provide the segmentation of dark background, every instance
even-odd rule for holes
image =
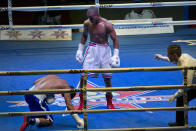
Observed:
[[[44,13],[45,13],[51,17],[59,15],[61,16],[60,23],[60,24],[64,25],[65,24],[82,24],[83,22],[86,18],[86,10],[67,10],[63,11],[58,11],[36,12],[14,12],[14,10],[12,14],[13,16],[13,21],[14,25],[47,25],[50,23],[44,22],[40,22],[40,17],[44,15]],[[172,17],[174,21],[183,20],[195,20],[196,18],[196,6],[191,6],[189,7],[185,6],[182,6],[178,7],[161,7],[147,8],[152,10],[155,14],[157,18],[161,18]],[[95,0],[27,0],[18,0],[16,1],[12,1],[13,8],[14,7],[23,7],[42,6],[47,5],[47,6],[68,5],[84,5],[95,4]],[[124,19],[125,14],[131,12],[132,9],[126,8],[115,9],[113,8],[101,8],[100,11],[101,16],[109,20],[120,20]],[[135,1],[131,0],[109,0],[105,1],[103,0],[99,0],[100,4],[109,4],[132,3]],[[7,12],[0,12],[0,25],[5,25],[9,24],[8,21],[8,17]],[[170,0],[169,1],[163,0],[144,0],[141,2],[176,2],[176,0]],[[7,7],[7,0],[1,0],[0,3],[0,7]],[[185,1],[183,0],[177,0],[178,1]],[[193,27],[195,26],[190,26]]]

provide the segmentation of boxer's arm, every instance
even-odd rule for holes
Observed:
[[[64,97],[66,105],[67,105],[67,109],[70,110],[75,110],[73,105],[71,101],[71,98],[69,93],[64,93]],[[74,113],[75,114],[71,114],[77,124],[77,128],[84,128],[84,123],[83,119],[78,116],[78,114]]]
[[[70,93],[64,93],[64,97],[66,105],[68,110],[75,110],[71,100]]]
[[[112,40],[113,40],[113,57],[112,55],[110,63],[112,67],[119,67],[120,65],[119,50],[119,42],[115,31],[111,23],[108,23],[108,31]]]
[[[110,22],[109,24],[108,22],[108,29],[107,29],[111,38],[113,42],[113,48],[115,49],[119,49],[119,43],[115,30]]]
[[[154,57],[155,59],[160,60],[166,61],[170,62],[169,58],[167,56],[163,56],[160,54],[155,54]]]
[[[88,36],[88,23],[86,22],[84,22],[83,33],[82,32],[81,42],[80,40],[81,44],[85,44],[87,40]]]
[[[83,54],[84,46],[87,40],[88,36],[88,27],[87,22],[84,22],[84,27],[81,39],[80,43],[78,45],[78,49],[76,53],[76,60],[80,63],[82,63],[84,59]]]

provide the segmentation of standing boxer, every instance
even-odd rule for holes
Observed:
[[[118,67],[120,66],[119,49],[119,42],[112,24],[107,20],[101,17],[99,13],[99,9],[94,6],[90,6],[87,12],[87,15],[88,19],[84,21],[84,29],[82,35],[81,40],[78,46],[78,49],[76,55],[76,60],[81,63],[83,63],[83,69],[92,69],[107,68]],[[104,79],[105,85],[107,87],[112,87],[112,85],[111,81],[112,73],[103,73],[102,75]],[[107,107],[110,109],[115,109],[115,108],[112,103],[112,100],[113,96],[111,92],[107,92],[106,95],[107,103]],[[85,53],[83,57],[83,54],[84,46],[86,42],[88,37],[88,32],[90,35],[90,41]],[[108,40],[109,36],[110,36],[113,42],[113,55],[111,58],[111,50],[109,46]],[[83,95],[84,94],[80,93],[80,103],[79,110],[83,110]],[[98,73],[89,73],[88,76],[91,77],[98,77]],[[81,77],[80,84],[80,88],[82,88],[83,84],[83,78],[84,74],[82,74]]]

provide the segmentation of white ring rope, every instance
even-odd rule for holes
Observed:
[[[192,1],[176,2],[161,2],[145,3],[134,3],[118,4],[100,4],[99,5],[98,0],[96,2],[96,6],[98,6],[100,8],[133,8],[150,7],[160,7],[177,6],[192,6],[196,5],[196,1]],[[12,7],[12,10],[15,11],[46,11],[63,10],[83,10],[87,9],[91,6],[94,6],[92,5],[70,5],[68,6],[45,6],[29,7]],[[0,11],[7,11],[7,8],[1,6]]]
[[[196,20],[188,20],[186,21],[173,21],[157,22],[156,21],[150,22],[145,22],[129,23],[117,23],[113,24],[114,28],[122,29],[131,28],[136,28],[144,26],[151,26],[155,27],[159,26],[176,25],[192,25],[196,24]],[[20,26],[19,25],[17,26],[13,26],[13,29],[17,30],[32,29],[81,29],[83,28],[83,24],[77,24],[73,25],[44,25],[40,26],[38,25],[22,26],[24,25]],[[0,25],[0,30],[7,30],[10,28],[7,26]]]

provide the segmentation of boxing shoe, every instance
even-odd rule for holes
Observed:
[[[29,124],[28,121],[28,117],[26,116],[24,116],[24,120],[20,128],[20,131],[24,131],[28,128]]]
[[[112,103],[112,99],[113,95],[111,94],[106,94],[107,106],[108,109],[115,109],[114,105]]]
[[[115,109],[114,105],[111,103],[108,104],[107,102],[107,108],[110,109]]]
[[[29,118],[31,117],[24,116],[24,120],[20,128],[20,131],[25,131],[28,127],[30,125],[34,125],[35,123],[35,119],[33,118]]]
[[[27,116],[24,116],[24,120],[20,128],[20,131],[25,131],[25,130],[28,126],[29,124],[28,123]]]

